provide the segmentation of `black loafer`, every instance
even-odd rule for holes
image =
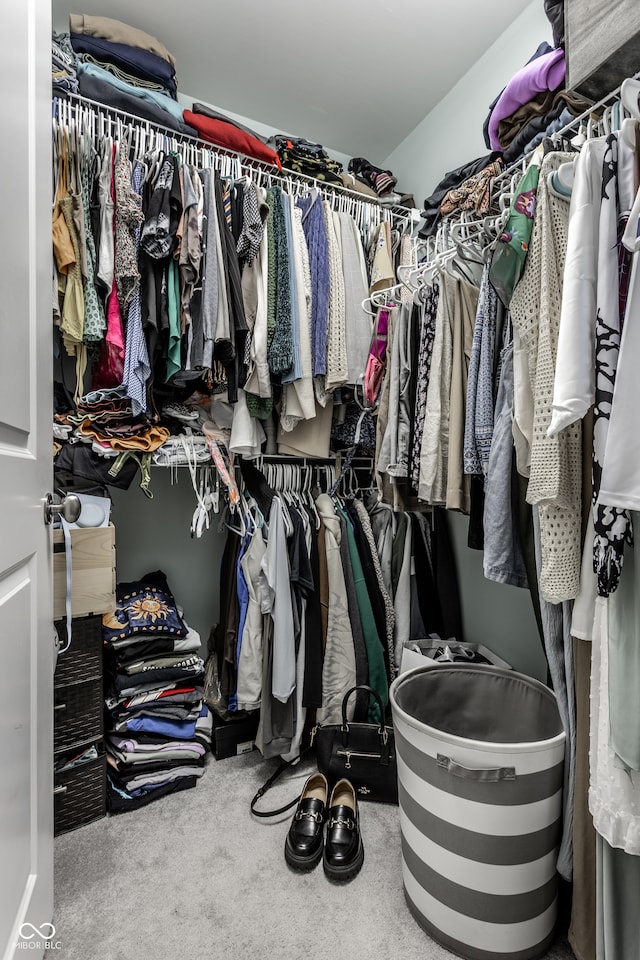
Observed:
[[[347,779],[341,779],[334,787],[330,798],[323,862],[324,872],[329,879],[336,882],[345,882],[354,878],[360,870],[364,859],[364,850],[359,825],[359,815],[356,796],[352,785]]]
[[[305,871],[313,869],[322,857],[328,786],[326,778],[322,773],[315,773],[308,778],[305,784],[286,838],[285,847],[285,858],[290,867],[296,870]]]

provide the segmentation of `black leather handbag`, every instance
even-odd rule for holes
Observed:
[[[341,777],[351,781],[359,800],[398,804],[397,767],[394,734],[393,729],[384,723],[384,708],[378,693],[367,685],[357,685],[347,691],[342,702],[342,724],[317,724],[312,733],[312,743],[316,750],[318,770],[328,778],[330,789]],[[380,708],[381,724],[347,722],[347,705],[349,697],[358,690],[364,690],[376,699]]]

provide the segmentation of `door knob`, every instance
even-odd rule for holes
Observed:
[[[73,523],[77,521],[80,515],[82,507],[81,502],[78,496],[74,494],[68,494],[61,500],[54,498],[53,494],[47,494],[44,506],[44,516],[46,524],[50,524],[54,518],[61,516],[68,523]]]

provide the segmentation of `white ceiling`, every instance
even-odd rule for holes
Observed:
[[[69,12],[109,16],[143,29],[161,39],[176,57],[179,91],[290,134],[302,136],[350,156],[363,156],[378,166],[419,123],[532,0],[314,0],[246,0],[224,3],[219,0],[124,0],[52,0],[54,29],[67,30]]]

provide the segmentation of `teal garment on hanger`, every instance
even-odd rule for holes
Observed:
[[[515,287],[522,274],[528,253],[535,215],[536,197],[540,171],[540,159],[534,158],[519,183],[511,203],[507,223],[497,242],[490,268],[489,279],[504,305],[508,308]]]
[[[182,369],[181,352],[180,307],[180,293],[179,270],[177,262],[171,257],[167,267],[167,294],[169,325],[169,337],[167,366],[165,380],[167,382]]]
[[[335,510],[346,523],[347,539],[363,636],[366,644],[369,672],[368,683],[379,695],[384,705],[388,705],[389,699],[388,682],[385,664],[383,646],[378,633],[364,575],[362,564],[356,543],[351,518],[338,503]],[[368,710],[368,722],[380,724],[381,720],[379,704],[370,696]]]

